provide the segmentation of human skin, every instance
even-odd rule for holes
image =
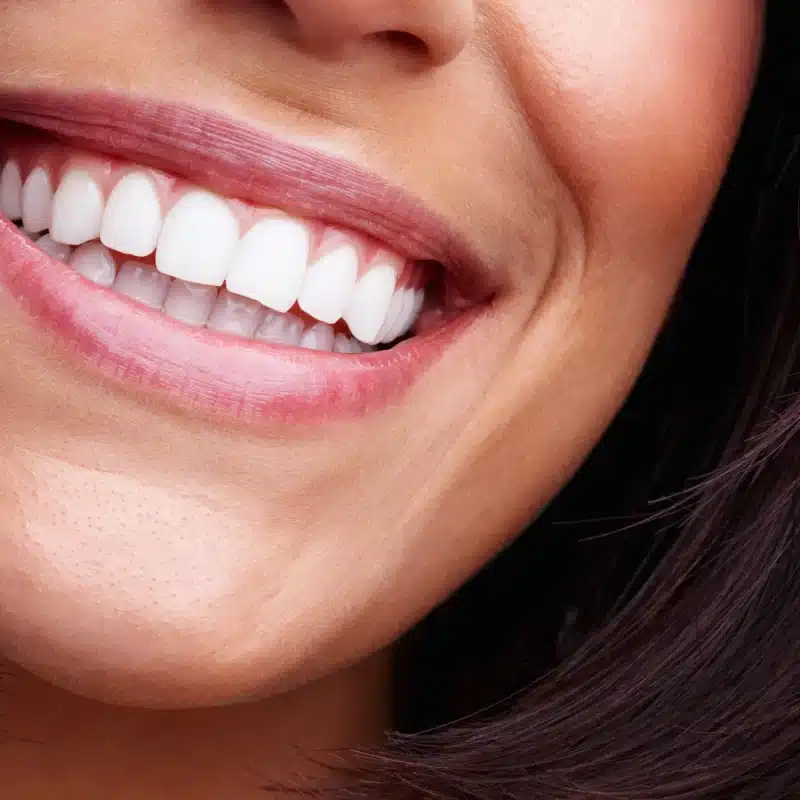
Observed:
[[[341,736],[326,728],[325,746],[373,739],[386,721],[386,652],[394,641],[505,546],[571,477],[622,404],[657,334],[725,168],[749,97],[758,57],[763,3],[758,0],[581,0],[575,2],[295,0],[282,4],[0,0],[0,88],[109,89],[200,106],[352,161],[411,193],[471,242],[498,286],[493,302],[398,399],[359,418],[240,424],[99,381],[91,366],[68,356],[0,287],[0,644],[8,663],[89,700],[53,699],[51,688],[20,676],[18,697],[46,696],[75,715],[90,707],[108,732],[129,713],[93,703],[180,710],[248,700],[229,714],[262,713],[244,728],[300,713],[309,721],[337,691],[346,693],[358,723],[337,712]],[[26,700],[11,717],[25,719]]]

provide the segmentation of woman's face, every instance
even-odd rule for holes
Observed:
[[[758,0],[408,0],[290,0],[283,2],[0,0],[0,114],[64,134],[58,142],[15,127],[8,149],[25,181],[38,165],[57,191],[52,210],[42,189],[29,191],[27,214],[70,245],[99,237],[116,249],[116,273],[96,245],[82,266],[135,288],[105,289],[46,257],[5,224],[0,232],[0,638],[5,656],[65,687],[105,699],[144,705],[194,705],[273,693],[383,649],[490,559],[552,498],[584,459],[626,397],[661,325],[734,143],[756,69],[763,3]],[[411,338],[384,352],[331,354],[253,338],[269,319],[281,330],[301,316],[307,333],[320,318],[340,333],[392,339],[391,315],[413,314],[424,286],[425,305]],[[235,257],[248,268],[227,284],[240,292],[263,286],[272,264],[295,258],[268,297],[281,313],[298,298],[304,314],[285,317],[216,292],[218,264]],[[205,302],[226,303],[215,331],[187,319]],[[241,253],[248,228],[265,219],[269,247]],[[139,181],[108,221],[112,189],[132,171]],[[176,287],[186,315],[147,310]],[[330,348],[330,329],[322,325],[301,344]],[[189,104],[190,109],[133,103],[132,97]],[[14,176],[6,171],[5,203],[14,203]]]

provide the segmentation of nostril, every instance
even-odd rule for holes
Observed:
[[[270,11],[283,14],[292,15],[291,8],[286,0],[262,0],[262,5],[266,7]]]
[[[428,51],[428,47],[420,37],[405,31],[399,30],[387,30],[389,31],[378,32],[371,35],[374,40],[384,43],[395,49],[421,55],[425,55]]]
[[[290,4],[285,0],[256,0],[258,8],[258,12],[263,18],[281,26],[284,30],[295,21],[295,15]],[[250,3],[254,0],[248,0]]]
[[[365,41],[404,55],[422,55],[432,65],[441,66],[457,57],[470,40],[475,24],[474,0],[403,0],[287,0],[280,2],[268,0],[272,15],[291,19],[295,37],[307,47],[322,55],[352,52],[352,46]]]

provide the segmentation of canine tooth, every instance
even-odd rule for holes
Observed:
[[[397,339],[405,333],[413,323],[415,319],[415,312],[414,308],[416,301],[417,294],[415,290],[407,287],[404,291],[403,303],[389,335],[391,341]]]
[[[407,291],[402,288],[398,288],[394,291],[386,318],[379,335],[379,342],[384,343],[388,343],[394,339],[393,332],[403,308],[403,305],[407,295]]]
[[[125,261],[120,268],[113,288],[120,293],[145,304],[155,309],[162,309],[171,283],[170,278],[160,273],[150,266],[134,261]]]
[[[76,248],[69,258],[68,263],[80,274],[94,283],[107,288],[113,287],[117,273],[115,259],[109,250],[99,242],[89,242]]]
[[[207,323],[217,297],[217,287],[189,283],[176,279],[173,280],[163,306],[164,313],[176,319],[191,325],[202,326]]]
[[[104,205],[103,195],[99,186],[88,173],[80,169],[72,169],[64,175],[54,195],[50,234],[55,241],[71,245],[79,245],[99,237]]]
[[[267,310],[266,314],[255,333],[253,338],[261,341],[292,346],[298,346],[304,331],[304,324],[299,318],[293,315]]]
[[[322,351],[332,351],[334,342],[334,333],[333,329],[329,324],[323,323],[318,323],[304,331],[300,339],[299,346],[306,349]]]
[[[404,302],[400,313],[391,333],[391,338],[396,339],[406,335],[416,321],[418,317],[424,301],[424,290],[420,289],[417,290],[406,288]]]
[[[391,332],[391,340],[398,339],[406,332],[413,322],[413,310],[415,302],[415,293],[414,289],[406,288],[402,306]]]
[[[225,281],[229,260],[238,241],[238,223],[225,201],[216,195],[205,191],[195,190],[184,195],[169,212],[162,227],[156,250],[156,266],[161,273],[190,282],[219,286]]]
[[[0,210],[12,221],[20,219],[22,215],[21,197],[22,193],[22,180],[19,166],[13,161],[8,161],[0,174]]]
[[[397,277],[396,269],[392,265],[384,264],[372,268],[361,278],[357,285],[349,306],[345,315],[345,319],[351,332],[356,339],[367,344],[377,344],[393,298]]]
[[[23,226],[26,232],[33,234],[39,233],[49,228],[52,220],[53,190],[49,175],[43,167],[37,167],[29,174],[22,188],[21,202]]]
[[[223,288],[219,293],[216,302],[208,320],[207,327],[212,330],[228,333],[247,338],[251,338],[258,327],[264,310],[257,301],[231,293],[231,292]]]
[[[139,257],[147,256],[155,252],[162,226],[163,218],[160,202],[155,184],[146,172],[129,172],[116,184],[107,201],[101,225],[100,239],[108,247],[120,252]]]
[[[54,241],[48,233],[36,240],[37,246],[51,257],[59,261],[66,263],[73,250],[71,246]]]
[[[266,218],[256,223],[239,242],[232,256],[226,280],[226,284],[230,291],[257,300],[263,305],[280,312],[288,311],[296,302],[306,274],[310,245],[310,232],[307,225],[301,221],[282,216]]]
[[[359,260],[356,248],[348,243],[329,252],[309,267],[297,304],[308,314],[325,323],[332,324],[342,318],[352,297],[358,273]]]

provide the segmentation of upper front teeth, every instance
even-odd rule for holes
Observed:
[[[280,215],[264,218],[255,224],[239,241],[231,257],[225,283],[231,291],[251,298],[276,311],[286,312],[294,305],[305,281],[311,245],[311,234],[307,224],[291,217]]]
[[[11,219],[21,219],[28,234],[50,233],[38,241],[43,249],[66,261],[72,247],[77,247],[70,260],[77,271],[105,286],[115,266],[109,251],[144,259],[153,256],[158,273],[144,282],[135,261],[123,263],[116,280],[123,294],[128,286],[140,301],[152,306],[166,303],[175,317],[197,325],[216,295],[210,290],[206,299],[197,296],[198,286],[219,287],[224,284],[232,297],[247,298],[278,312],[287,312],[296,305],[326,326],[307,330],[307,346],[338,347],[331,325],[343,319],[355,337],[368,345],[391,342],[410,329],[421,308],[423,289],[411,289],[404,259],[382,250],[366,264],[361,263],[364,249],[353,234],[327,228],[321,237],[314,223],[273,210],[240,211],[240,205],[200,188],[171,194],[172,179],[143,169],[126,170],[112,183],[110,167],[83,157],[62,171],[55,192],[47,164],[33,167],[25,180],[16,161],[8,161],[0,174],[0,210]],[[243,326],[243,309],[216,304],[211,327]],[[158,274],[175,279],[168,295],[163,295],[170,281],[155,279]]]
[[[159,271],[172,277],[203,284],[221,286],[227,275],[228,266],[239,238],[239,225],[228,205],[222,198],[205,191],[191,191],[183,196],[167,215],[161,230],[156,251],[156,266]]]
[[[101,225],[100,238],[104,245],[116,251],[139,257],[149,256],[155,251],[162,228],[163,218],[160,201],[156,186],[150,177],[142,172],[131,172],[123,177],[115,186],[106,203]]]
[[[50,235],[55,241],[74,246],[99,238],[100,234],[104,209],[104,200],[101,188],[87,171],[77,169],[66,172],[54,194]]]

